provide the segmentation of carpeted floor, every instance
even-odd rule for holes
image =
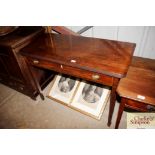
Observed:
[[[47,98],[43,101],[41,100],[39,96],[38,96],[36,101],[35,101],[28,97],[12,89],[1,84],[0,85],[0,128],[7,129],[5,128],[21,129],[25,128],[32,129],[49,129],[103,129],[113,129],[116,119],[119,103],[116,103],[115,109],[113,117],[112,124],[109,128],[107,125],[108,112],[109,106],[109,101],[107,104],[100,121],[94,119],[77,111],[74,110],[54,101],[53,101],[46,97]],[[124,112],[121,120],[119,128],[126,128],[126,112]],[[44,95],[47,95],[48,90],[50,85],[48,85],[48,86],[44,91]]]

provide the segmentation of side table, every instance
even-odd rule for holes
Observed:
[[[115,126],[115,128],[118,128],[121,118],[123,111],[125,107],[130,108],[136,110],[140,112],[144,112],[155,111],[155,60],[145,58],[137,57],[133,57],[131,66],[130,66],[126,77],[120,80],[120,82],[117,89],[117,92],[121,98],[121,102],[119,108],[118,114]]]

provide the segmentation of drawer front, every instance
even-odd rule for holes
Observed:
[[[28,61],[32,65],[43,68],[48,69],[61,73],[73,76],[79,78],[85,79],[86,80],[91,81],[102,84],[110,86],[112,86],[113,82],[113,77],[108,76],[101,74],[85,70],[69,66],[65,65],[62,65],[57,63],[53,63],[49,62],[49,63],[44,61],[36,60],[29,58]]]
[[[141,102],[130,100],[127,99],[125,104],[127,108],[128,107],[132,109],[144,112],[155,111],[155,106],[152,106]]]

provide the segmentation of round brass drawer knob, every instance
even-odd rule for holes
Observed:
[[[37,60],[33,60],[34,65],[35,64],[39,64],[39,61]]]
[[[98,75],[92,75],[92,79],[95,80],[97,80],[101,77]]]

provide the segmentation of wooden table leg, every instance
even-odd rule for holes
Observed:
[[[33,66],[32,66],[28,64],[28,67],[31,74],[34,82],[37,90],[42,100],[44,100],[45,99],[43,94],[42,93],[41,87],[40,87],[39,83],[36,78],[33,71]]]
[[[122,116],[122,114],[124,110],[125,102],[126,102],[125,98],[122,97],[121,100],[121,102],[119,106],[119,110],[117,116],[116,124],[115,125],[115,129],[118,129],[119,124]]]
[[[106,125],[110,126],[111,124],[112,117],[115,105],[116,99],[116,91],[119,81],[119,79],[118,78],[114,78],[113,81],[112,89],[110,97],[109,113],[108,120],[108,124]]]

